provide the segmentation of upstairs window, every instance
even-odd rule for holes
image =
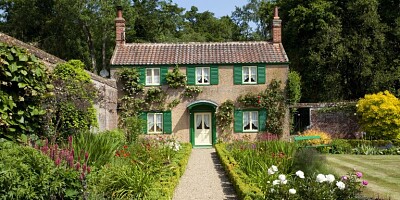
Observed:
[[[196,67],[196,84],[201,85],[206,85],[210,84],[210,68],[208,67]]]
[[[242,69],[242,83],[245,84],[256,84],[257,82],[257,67],[255,66],[243,66]]]
[[[146,85],[160,85],[160,68],[147,68],[146,71]]]

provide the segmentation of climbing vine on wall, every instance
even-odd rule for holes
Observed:
[[[230,132],[231,126],[232,122],[233,124],[234,116],[234,103],[232,100],[228,100],[224,102],[218,107],[218,109],[216,113],[216,122],[218,127],[221,131],[221,133]]]
[[[184,88],[186,85],[186,75],[183,74],[180,70],[178,65],[176,65],[173,70],[172,72],[168,72],[166,75],[166,80],[169,87],[175,89],[180,88]]]

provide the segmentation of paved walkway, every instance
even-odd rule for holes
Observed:
[[[181,178],[177,188],[175,190],[174,196],[173,200],[236,200],[237,198],[234,190],[232,185],[229,180],[222,166],[216,153],[214,148],[207,149],[193,149],[185,172]]]

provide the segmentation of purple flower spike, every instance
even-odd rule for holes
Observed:
[[[360,172],[356,172],[357,179],[358,178],[360,178],[364,175]]]

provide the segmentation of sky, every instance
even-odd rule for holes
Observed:
[[[176,3],[180,7],[186,8],[186,11],[190,10],[191,6],[196,6],[199,10],[199,12],[209,11],[214,13],[216,17],[220,17],[224,16],[229,15],[235,10],[235,6],[236,6],[240,7],[244,5],[249,1],[247,0],[172,0],[172,2]]]

